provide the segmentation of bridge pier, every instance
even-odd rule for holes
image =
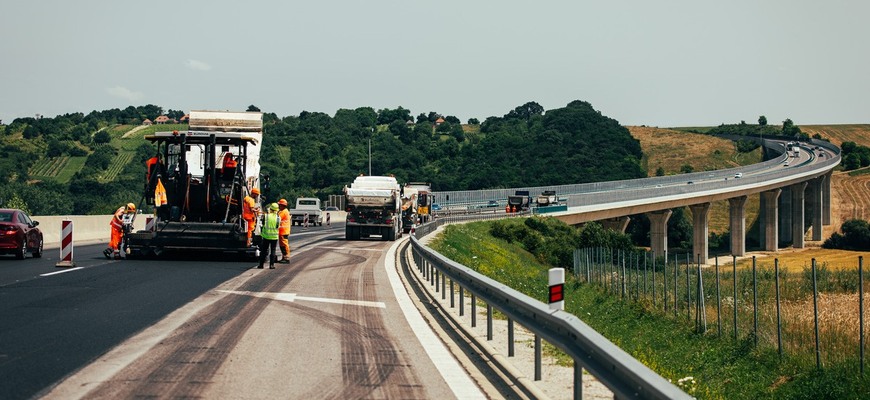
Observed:
[[[760,241],[763,249],[767,251],[778,251],[778,199],[782,191],[780,188],[760,193],[760,200],[761,206],[759,211]]]
[[[832,172],[828,172],[827,174],[823,175],[824,178],[824,182],[822,186],[823,190],[823,204],[822,221],[823,225],[831,225],[831,192],[832,176]]]
[[[746,254],[746,244],[745,205],[747,200],[747,196],[742,196],[729,199],[730,215],[731,254],[737,256],[742,256]]]
[[[624,234],[626,230],[630,221],[631,220],[629,216],[622,216],[620,217],[613,218],[600,221],[605,229],[617,231]]]
[[[778,246],[783,247],[791,244],[793,240],[792,236],[792,191],[790,187],[784,187],[778,200],[779,207],[778,214]]]
[[[809,208],[811,213],[812,233],[812,241],[821,241],[823,238],[824,203],[823,194],[826,177],[824,175],[811,180],[811,186],[810,203]]]
[[[805,194],[804,192],[807,186],[807,182],[801,182],[791,186],[792,198],[792,246],[796,249],[805,247],[804,235],[805,231]]]
[[[651,247],[654,257],[664,257],[667,249],[667,223],[673,211],[667,208],[666,210],[655,211],[647,213],[647,215],[650,221],[650,235]]]
[[[709,257],[709,236],[708,238],[709,211],[711,203],[707,203],[697,204],[689,206],[693,216],[693,256],[701,258],[699,263],[706,264]]]

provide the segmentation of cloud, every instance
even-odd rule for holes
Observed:
[[[105,90],[112,96],[127,100],[132,102],[140,100],[144,95],[140,92],[133,91],[125,87],[119,86],[108,88]]]
[[[197,71],[207,71],[211,69],[212,67],[208,64],[204,62],[198,60],[188,59],[185,63],[185,64],[189,69]]]

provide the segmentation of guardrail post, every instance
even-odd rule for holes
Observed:
[[[446,299],[446,282],[447,278],[445,274],[444,276],[442,273],[441,286],[442,301]]]
[[[454,282],[451,278],[450,283],[450,308],[454,308],[455,306],[455,295]]]
[[[583,397],[582,392],[582,381],[583,367],[574,359],[574,393],[573,398],[576,400],[581,400]]]
[[[460,316],[464,316],[464,290],[462,286],[463,285],[459,285],[459,314]]]
[[[541,363],[542,365],[541,338],[536,333],[534,339],[534,380],[539,382],[542,378],[542,370]]]
[[[508,347],[508,357],[512,357],[515,355],[514,342],[514,321],[510,317],[507,321]]]
[[[489,304],[486,305],[487,311],[487,341],[491,341],[493,337],[493,331],[492,310],[492,306]]]
[[[473,328],[476,327],[477,318],[476,315],[476,295],[472,292],[470,297],[471,303],[471,325]]]

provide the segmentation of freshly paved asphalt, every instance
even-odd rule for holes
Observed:
[[[103,245],[76,247],[74,260],[80,269],[57,268],[58,250],[47,250],[41,259],[0,258],[0,377],[0,399],[42,398],[219,397],[250,398],[347,398],[351,397],[450,398],[457,395],[439,374],[401,313],[384,268],[384,255],[392,243],[375,240],[345,242],[343,225],[306,229],[294,228],[290,243],[294,250],[290,265],[278,264],[276,270],[251,269],[256,263],[226,254],[164,257],[158,260],[106,260],[101,253]]]

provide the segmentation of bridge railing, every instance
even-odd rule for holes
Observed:
[[[617,398],[660,399],[688,399],[692,397],[638,361],[573,315],[561,310],[552,310],[545,304],[445,257],[423,244],[419,240],[447,222],[456,222],[458,218],[442,218],[430,223],[419,226],[411,238],[411,249],[416,266],[427,280],[437,288],[440,282],[442,292],[446,290],[448,279],[450,283],[451,305],[457,290],[460,296],[459,303],[462,308],[464,293],[471,295],[473,308],[477,299],[487,304],[487,332],[491,339],[492,309],[498,310],[508,318],[509,340],[513,337],[512,327],[514,320],[536,335],[536,345],[542,338],[560,349],[574,359],[574,399],[582,399],[582,370],[586,370],[612,391]],[[536,353],[536,378],[540,377],[540,358]],[[503,218],[510,214],[493,214],[485,218]]]

